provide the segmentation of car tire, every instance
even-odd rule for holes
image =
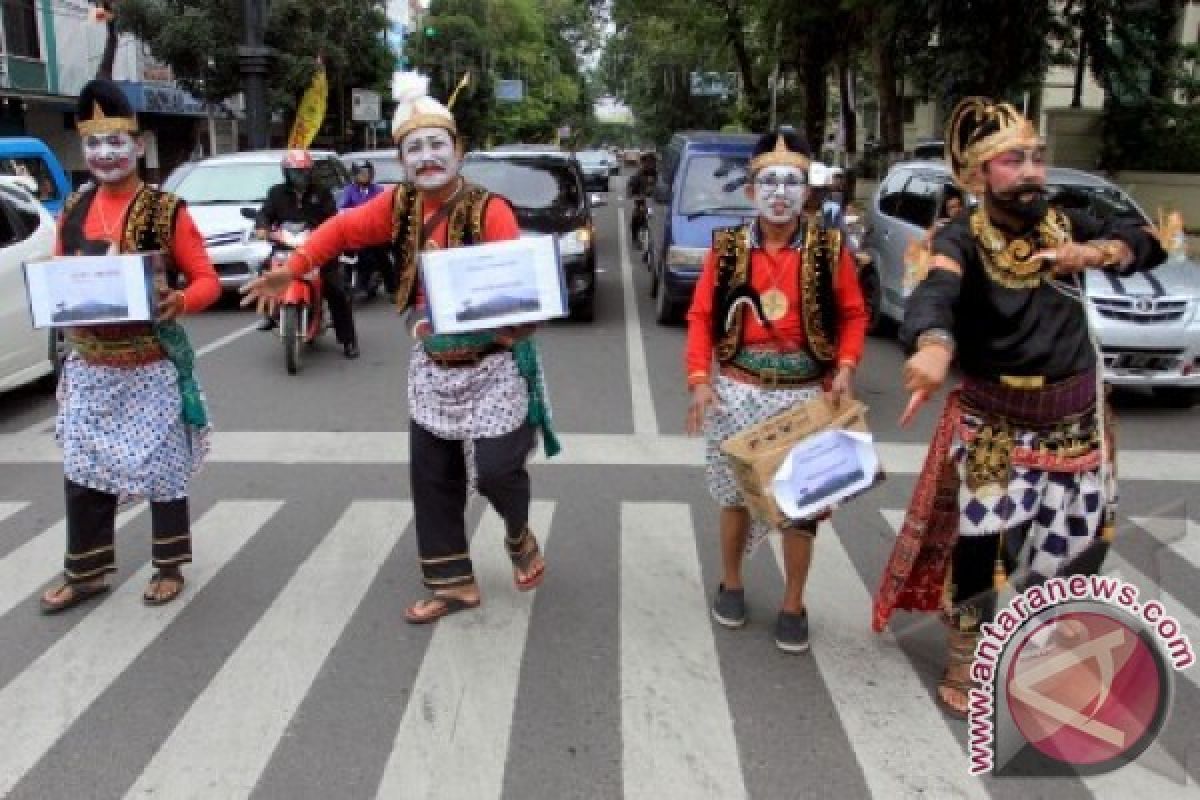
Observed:
[[[675,304],[669,301],[669,294],[665,285],[659,285],[656,280],[657,291],[655,295],[655,318],[657,323],[661,325],[668,326],[675,324],[678,320],[678,312]]]
[[[579,323],[590,323],[594,321],[595,315],[595,298],[593,294],[570,308],[570,320]]]
[[[1200,402],[1200,389],[1184,387],[1157,387],[1153,389],[1154,397],[1170,407],[1184,409],[1191,408]]]

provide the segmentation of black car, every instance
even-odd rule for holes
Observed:
[[[592,199],[585,189],[582,171],[578,161],[565,152],[495,150],[467,154],[461,173],[469,180],[507,198],[513,206],[522,232],[530,234],[551,234],[558,237],[572,319],[590,321],[594,314],[596,267]]]

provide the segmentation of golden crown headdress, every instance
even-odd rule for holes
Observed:
[[[983,189],[982,164],[1010,149],[1041,146],[1042,141],[1032,123],[1010,103],[998,103],[987,97],[969,97],[961,101],[951,114],[946,128],[945,141],[946,157],[956,181],[963,188],[978,195]]]

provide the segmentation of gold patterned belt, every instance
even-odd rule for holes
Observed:
[[[152,334],[142,334],[112,339],[106,339],[71,332],[67,337],[72,349],[88,364],[99,366],[126,368],[141,366],[159,361],[166,357],[164,349],[156,336]]]

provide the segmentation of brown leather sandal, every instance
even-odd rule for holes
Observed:
[[[40,607],[43,614],[51,615],[63,612],[109,591],[110,587],[107,583],[72,583],[65,580],[52,590],[44,593],[40,598]],[[46,595],[51,595],[54,599],[49,601]]]
[[[164,605],[174,600],[182,593],[185,583],[182,573],[177,570],[158,570],[153,574],[143,595],[143,603],[148,606],[159,606]],[[169,588],[165,594],[160,594],[160,590],[165,586]]]
[[[970,673],[979,636],[979,631],[962,631],[952,627],[948,633],[946,666],[937,688],[938,698],[945,712],[956,718],[966,719],[969,711],[969,692],[975,686]],[[951,698],[962,697],[961,706]]]
[[[537,540],[531,532],[527,532],[525,536],[526,544],[524,544],[521,553],[512,559],[514,568],[514,581],[518,590],[524,592],[533,590],[541,584],[545,575],[546,565]],[[524,578],[520,577],[523,573]]]

